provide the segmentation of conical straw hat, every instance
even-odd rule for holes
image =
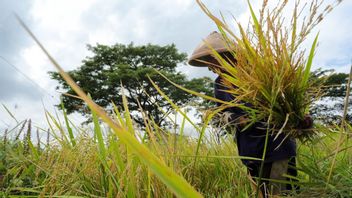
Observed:
[[[209,61],[212,57],[212,49],[208,47],[210,46],[219,53],[226,52],[228,51],[228,46],[227,48],[224,40],[221,34],[215,31],[214,31],[203,40],[193,52],[191,56],[188,61],[188,64],[193,66],[202,67],[207,67],[208,65],[201,61]]]

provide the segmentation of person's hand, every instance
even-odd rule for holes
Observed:
[[[311,115],[307,114],[306,114],[303,119],[300,123],[300,128],[303,129],[309,129],[313,127],[313,120]]]
[[[249,118],[245,116],[240,116],[239,119],[238,123],[240,127],[245,127],[248,122],[249,122]]]

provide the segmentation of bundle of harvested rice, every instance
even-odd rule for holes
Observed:
[[[236,61],[232,61],[213,49],[212,54],[220,64],[219,68],[216,72],[223,78],[223,83],[236,98],[229,106],[236,106],[241,108],[247,112],[250,121],[249,124],[260,121],[267,122],[271,133],[279,134],[284,133],[295,138],[304,139],[310,138],[315,132],[311,129],[307,130],[301,128],[308,112],[310,105],[319,98],[320,93],[320,86],[313,82],[309,79],[312,62],[317,44],[318,36],[317,34],[307,57],[301,46],[312,30],[333,8],[339,4],[343,0],[337,0],[322,9],[323,1],[314,0],[308,5],[300,5],[299,1],[295,4],[290,22],[289,24],[285,25],[285,16],[289,8],[288,1],[282,1],[271,10],[268,5],[268,0],[264,0],[258,19],[254,12],[250,3],[248,2],[252,20],[246,31],[241,24],[237,22],[237,27],[241,33],[237,37],[234,32],[230,29],[224,21],[219,19],[210,13],[208,9],[198,0],[199,4],[203,10],[217,25],[228,47],[228,51],[234,56]],[[254,105],[250,107],[243,105],[243,102]],[[301,17],[302,13],[307,13],[307,16]]]

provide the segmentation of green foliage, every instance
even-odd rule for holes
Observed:
[[[350,76],[346,73],[335,73],[328,76],[328,77],[324,84],[327,88],[326,92],[324,96],[327,97],[345,97],[346,93],[346,91],[347,85],[346,87],[348,76]]]
[[[346,85],[349,74],[345,73],[336,73],[331,69],[327,70],[323,70],[320,68],[316,70],[311,72],[309,81],[316,84],[321,84],[324,86],[323,89],[323,93],[322,97],[345,97],[346,93]]]
[[[333,73],[333,70],[325,70],[319,69],[311,73],[310,80],[315,83],[319,83],[323,85],[321,100],[320,102],[312,106],[310,111],[313,116],[318,120],[325,124],[339,124],[341,121],[343,108],[344,104],[344,100],[346,95],[347,84],[348,74],[346,73]],[[349,112],[346,119],[351,123],[352,119],[350,112]],[[352,105],[351,100],[348,105]]]
[[[352,151],[351,153],[352,143],[349,139],[351,131],[351,125],[349,125],[344,129],[337,126],[333,126],[327,127],[318,125],[317,128],[321,133],[321,137],[318,137],[308,145],[300,145],[298,150],[299,154],[298,157],[300,173],[300,177],[306,178],[301,187],[302,193],[298,194],[301,197],[351,197],[352,193],[349,186],[352,186],[352,179],[351,177],[352,169],[351,165],[352,161]],[[330,170],[332,175],[328,177]]]
[[[111,111],[112,109],[111,102],[115,103],[118,107],[122,107],[122,91],[121,84],[123,85],[129,102],[129,109],[133,114],[133,119],[139,124],[143,126],[144,122],[140,114],[134,114],[140,107],[160,125],[165,125],[165,115],[173,110],[167,102],[161,100],[161,96],[155,90],[148,79],[148,76],[155,81],[172,100],[179,106],[184,106],[193,101],[193,104],[199,104],[199,101],[194,101],[195,97],[189,94],[185,93],[166,82],[160,75],[156,75],[155,69],[160,71],[174,81],[184,86],[200,92],[210,94],[212,85],[209,78],[201,78],[188,80],[184,74],[176,71],[176,67],[184,62],[186,58],[186,54],[179,52],[174,45],[161,46],[149,44],[142,46],[116,44],[111,46],[99,45],[93,46],[88,46],[88,48],[94,55],[86,58],[78,69],[68,72],[75,81],[86,93],[90,93],[95,102],[99,105]],[[67,109],[67,113],[71,113],[76,111],[85,114],[88,112],[87,106],[79,99],[63,95],[63,103]],[[67,93],[73,95],[75,94],[68,84],[63,80],[57,72],[50,72],[51,77],[60,83],[58,89],[62,89]],[[167,113],[162,113],[161,109]]]

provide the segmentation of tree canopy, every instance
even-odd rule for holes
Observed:
[[[141,107],[157,123],[161,125],[166,124],[165,120],[165,116],[173,110],[170,104],[162,98],[152,85],[148,77],[149,76],[165,93],[169,97],[179,106],[185,106],[190,102],[195,101],[195,97],[175,87],[168,82],[155,71],[156,70],[162,73],[174,82],[185,87],[202,93],[211,94],[211,80],[207,77],[188,80],[183,73],[176,71],[177,66],[184,63],[186,59],[186,54],[179,52],[173,44],[164,46],[149,44],[140,46],[136,46],[132,43],[128,45],[118,44],[110,46],[98,44],[95,46],[88,45],[88,49],[94,54],[84,59],[81,66],[74,70],[68,72],[75,81],[85,92],[90,94],[95,102],[108,110],[112,110],[112,102],[118,106],[122,106],[122,84],[129,103],[129,108],[133,115],[133,119],[138,123],[143,126],[143,120],[140,114],[134,113]],[[63,95],[63,102],[68,113],[79,112],[84,115],[88,112],[87,106],[80,100],[75,98]],[[56,88],[62,90],[68,94],[74,94],[74,92],[61,77],[57,72],[50,72],[51,78],[57,80],[60,85]]]

